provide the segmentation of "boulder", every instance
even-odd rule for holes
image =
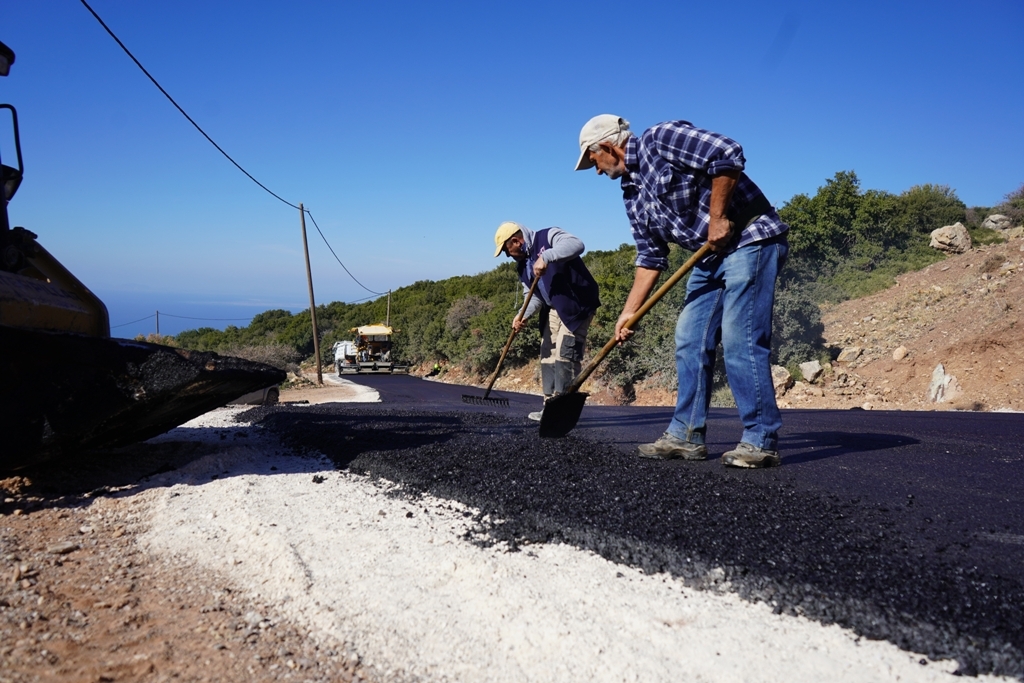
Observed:
[[[932,231],[930,246],[946,253],[963,253],[969,250],[972,244],[969,233],[962,223],[958,222],[950,226],[945,226]]]
[[[778,365],[771,365],[771,374],[776,396],[783,396],[789,388],[793,385],[794,381],[790,373],[785,367]]]
[[[946,373],[943,365],[940,362],[933,371],[932,378],[928,389],[928,393],[927,397],[930,402],[939,403],[952,401],[959,397],[963,392],[958,382],[955,377]]]
[[[906,357],[908,353],[908,349],[906,347],[901,345],[893,351],[892,358],[895,361],[899,361]]]
[[[799,365],[802,375],[805,380],[812,383],[822,374],[823,369],[818,360],[808,361]]]
[[[863,348],[856,346],[844,348],[836,359],[837,362],[845,362],[847,363],[852,362],[858,358],[862,352]]]
[[[981,227],[994,230],[1002,231],[1010,229],[1012,227],[1012,221],[1008,216],[1001,214],[991,214],[983,221]]]

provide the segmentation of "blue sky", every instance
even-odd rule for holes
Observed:
[[[820,3],[560,2],[475,3],[166,0],[90,0],[90,4],[185,110],[240,164],[281,197],[308,207],[347,268],[372,292],[494,268],[492,232],[505,219],[536,228],[557,225],[579,235],[590,249],[611,249],[631,240],[617,185],[590,172],[573,173],[579,128],[598,112],[623,115],[635,130],[680,117],[735,138],[744,146],[749,174],[778,206],[797,193],[812,193],[838,170],[855,170],[866,188],[899,192],[919,183],[949,184],[968,205],[992,206],[1024,182],[1024,92],[1020,87],[1024,53],[1013,31],[1024,24],[1021,1]],[[108,305],[114,326],[161,311],[161,333],[227,322],[169,319],[168,315],[245,320],[266,308],[308,308],[298,212],[267,194],[226,161],[162,96],[77,0],[16,0],[4,3],[1,39],[18,53],[11,75],[0,81],[0,99],[18,107],[27,174],[10,208],[12,224],[26,227]],[[309,223],[316,302],[357,301],[371,295],[343,271]],[[118,337],[154,330],[149,320],[113,330]],[[8,164],[13,159],[7,123],[3,123],[0,147]]]

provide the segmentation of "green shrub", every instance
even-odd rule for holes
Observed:
[[[1000,231],[987,228],[978,227],[976,228],[968,229],[971,238],[972,244],[975,247],[1005,242],[1007,240]]]

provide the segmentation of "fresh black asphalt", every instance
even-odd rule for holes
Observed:
[[[785,410],[780,443],[784,466],[769,470],[738,470],[722,467],[719,457],[739,440],[741,429],[735,410],[713,409],[708,428],[709,461],[648,461],[635,456],[635,445],[658,438],[671,416],[670,408],[586,406],[577,428],[565,439],[541,439],[527,412],[541,409],[540,397],[502,392],[490,396],[509,399],[509,406],[465,404],[461,395],[482,396],[482,389],[382,374],[353,379],[380,391],[381,404],[287,405],[256,409],[249,414],[298,449],[324,453],[340,467],[402,483],[408,495],[428,494],[462,501],[480,510],[471,540],[480,544],[505,543],[513,551],[532,543],[565,542],[648,572],[668,572],[701,589],[734,592],[783,612],[842,625],[867,638],[884,639],[935,659],[956,657],[962,674],[990,673],[1024,677],[1024,414],[872,411]]]

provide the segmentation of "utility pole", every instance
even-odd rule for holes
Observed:
[[[386,325],[390,327],[390,317],[391,295],[391,291],[389,288],[387,303]]]
[[[317,372],[317,385],[323,385],[322,368],[320,355],[317,323],[316,318],[314,294],[308,250],[306,231],[304,206],[301,202],[299,205],[301,226],[310,304],[310,311],[312,327],[314,348],[314,353],[316,358]]]
[[[159,312],[160,311],[156,310],[156,335],[158,339],[160,335],[159,322]]]

